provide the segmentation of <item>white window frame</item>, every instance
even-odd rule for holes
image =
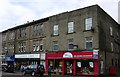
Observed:
[[[72,39],[68,39],[68,50],[74,50],[74,40]],[[71,45],[69,44],[73,45],[73,48],[70,49],[69,45]],[[72,42],[69,41],[73,40],[72,41]]]
[[[111,42],[111,49],[112,53],[114,50],[113,46],[113,42]]]
[[[36,40],[34,41],[33,42],[33,52],[37,51],[42,51],[44,49],[42,47],[42,50],[41,49],[41,44],[42,46],[43,47],[43,41],[41,40]]]
[[[109,30],[110,28],[110,34],[112,37],[113,33],[113,29],[110,25]]]
[[[6,41],[7,36],[6,33],[2,35],[2,41]]]
[[[59,46],[58,41],[53,41],[53,52],[54,51],[58,51],[59,49]],[[55,47],[56,45],[58,48],[57,50],[55,50],[54,46]],[[57,42],[56,44],[54,43]]]
[[[68,33],[73,33],[74,31],[74,22],[68,22]]]
[[[85,48],[88,49],[92,49],[93,47],[93,37],[85,37]],[[87,48],[87,43],[91,43],[92,41],[92,47],[91,48]],[[87,40],[87,38],[90,38],[92,40]]]
[[[58,24],[54,25],[53,31],[53,35],[58,35],[58,25],[56,25]]]
[[[86,18],[85,21],[85,30],[91,30],[92,26],[93,26],[92,21],[93,23],[93,19],[91,18]],[[89,21],[90,21],[90,22],[89,23]]]

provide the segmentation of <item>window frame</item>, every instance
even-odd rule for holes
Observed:
[[[68,29],[67,33],[74,33],[74,23],[75,22],[72,21],[68,22],[67,26],[68,24],[67,28],[68,26]]]
[[[110,46],[111,44],[110,48],[111,46],[111,50],[113,53],[114,49],[113,45],[114,47],[113,42],[111,42]]]
[[[73,39],[68,39],[68,50],[74,50],[74,41]],[[70,44],[71,46],[72,44],[73,48],[70,48]],[[72,42],[69,41],[73,40],[72,41]]]
[[[58,41],[54,41],[53,42],[53,51],[58,51],[59,50],[59,46]],[[56,48],[57,45],[57,50]],[[54,43],[56,42],[56,44]]]
[[[59,25],[57,24],[56,23],[53,27],[53,35],[59,35],[59,30],[58,32],[59,28]]]
[[[91,17],[87,18],[85,20],[85,30],[91,30],[93,26],[93,18]],[[88,22],[88,20],[91,21],[92,22]],[[92,20],[90,20],[90,19],[91,19]]]
[[[89,36],[91,37],[85,37],[85,49],[93,49],[93,37]],[[88,47],[87,44],[88,43],[92,43],[92,47],[91,48],[89,47],[90,48],[86,48]],[[90,38],[92,40],[87,40],[87,38]]]
[[[110,36],[113,36],[113,29],[111,25],[109,28]]]

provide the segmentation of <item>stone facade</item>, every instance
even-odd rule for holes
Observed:
[[[77,45],[77,50],[91,50],[98,49],[99,51],[99,61],[104,61],[104,69],[108,71],[104,71],[107,73],[109,72],[109,67],[113,66],[118,67],[120,67],[120,25],[112,18],[102,9],[97,5],[93,5],[93,6],[86,7],[81,9],[74,10],[69,12],[66,12],[52,16],[51,16],[47,18],[34,21],[9,29],[2,32],[4,41],[2,43],[4,52],[4,55],[24,54],[39,53],[46,52],[44,53],[49,53],[49,51],[54,51],[53,48],[53,43],[54,41],[58,41],[58,45],[59,47],[58,51],[68,51],[68,41],[69,39],[73,39],[73,45]],[[92,18],[92,28],[89,30],[85,30],[85,19],[87,18]],[[92,37],[93,39],[92,44],[92,48],[90,49],[86,49],[86,43],[85,38],[88,37]],[[43,44],[39,43],[42,50],[34,51],[34,41],[38,41],[38,39]],[[72,33],[68,33],[68,22],[74,22],[74,28]],[[37,25],[43,28],[43,33],[41,34],[36,34],[40,32],[36,32],[38,27],[36,29],[35,26]],[[53,29],[56,24],[58,25],[58,35],[53,35]],[[14,31],[13,38],[14,39],[9,40],[12,31],[13,33]],[[9,49],[9,45],[13,46],[13,50],[7,50]],[[110,26],[112,29],[112,35],[110,35]],[[111,41],[113,48],[111,52]],[[22,47],[20,52],[20,45],[22,45],[23,49]]]

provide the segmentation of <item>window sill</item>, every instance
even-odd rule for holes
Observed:
[[[69,33],[67,31],[67,36],[69,34],[73,34],[77,32],[73,32]]]
[[[114,38],[114,36],[112,35],[109,36]]]
[[[93,32],[95,31],[91,29],[89,30],[85,30],[82,32],[93,31]]]
[[[55,37],[60,35],[59,34],[57,35],[53,35],[52,33],[51,37]]]

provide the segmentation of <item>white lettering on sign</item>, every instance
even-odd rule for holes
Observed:
[[[75,55],[73,56],[78,58],[79,57],[92,57],[94,55]]]
[[[15,58],[40,58],[40,54],[18,54],[20,55],[15,55]]]
[[[93,55],[98,55],[98,51],[100,50],[93,50]]]
[[[67,52],[63,54],[63,58],[73,58],[73,55],[69,52]]]

